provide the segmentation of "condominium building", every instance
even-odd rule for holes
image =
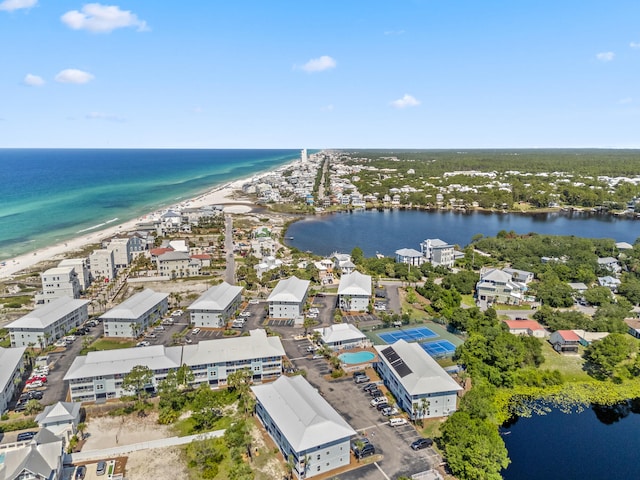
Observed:
[[[74,258],[70,259],[65,259],[59,262],[58,267],[74,267],[80,286],[81,291],[85,291],[89,287],[91,283],[91,275],[88,258]]]
[[[307,296],[310,281],[298,279],[297,277],[293,276],[287,279],[279,281],[267,300],[269,304],[269,316],[273,318],[292,319],[300,318],[302,316]]]
[[[24,367],[24,359],[25,347],[11,348],[4,348],[0,347],[0,364],[3,368],[0,368],[0,415],[5,413],[8,409],[8,405],[14,396],[21,381]]]
[[[94,251],[89,255],[89,260],[91,273],[94,279],[103,279],[107,281],[112,281],[116,276],[116,271],[113,251],[109,249],[99,249]]]
[[[221,284],[211,287],[186,309],[190,312],[191,323],[195,326],[218,328],[224,327],[230,318],[240,306],[242,299],[241,294],[244,287],[230,285],[226,282],[222,282]]]
[[[81,402],[109,398],[116,398],[131,393],[122,389],[123,378],[136,366],[141,365],[150,368],[154,374],[153,379],[147,387],[150,391],[154,391],[170,370],[176,369],[183,365],[189,366],[194,374],[193,386],[197,387],[204,382],[214,388],[225,386],[229,374],[241,369],[250,369],[252,376],[252,382],[257,383],[280,376],[282,372],[285,353],[278,336],[269,337],[264,330],[252,330],[249,336],[203,341],[195,345],[188,345],[168,347],[157,345],[148,347],[121,349],[116,352],[112,351],[89,352],[86,356],[77,356],[63,379],[69,382],[71,400]]]
[[[11,347],[23,347],[32,346],[44,348],[54,343],[72,329],[82,325],[88,318],[88,305],[89,301],[67,297],[57,299],[34,310],[28,314],[5,326],[10,331]]]
[[[372,289],[371,276],[362,274],[358,270],[341,277],[338,289],[339,305],[342,310],[349,311],[365,311],[368,309],[371,297]]]
[[[81,291],[81,286],[74,266],[59,266],[47,270],[41,274],[42,290],[41,294],[36,295],[36,303],[49,303],[54,300],[62,297],[79,298]]]
[[[350,438],[357,433],[348,424],[303,376],[282,377],[274,382],[251,387],[256,397],[256,414],[280,450],[286,460],[292,462],[293,472],[299,479],[322,475],[335,469],[349,465],[350,461]]]
[[[130,237],[116,237],[109,241],[108,249],[113,252],[113,257],[115,268],[126,268],[131,262],[132,257],[131,242]]]
[[[104,325],[104,333],[105,337],[124,337],[135,338],[151,325],[162,318],[168,312],[168,294],[164,293],[156,292],[150,289],[146,289],[136,294],[117,306],[109,310],[100,317]]]
[[[426,259],[434,266],[443,266],[449,268],[453,268],[455,259],[454,254],[454,247],[439,239],[425,239],[420,245],[421,251]]]

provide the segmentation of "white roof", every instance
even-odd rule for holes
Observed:
[[[633,249],[633,245],[632,245],[627,242],[618,242],[614,245],[620,250]]]
[[[448,243],[436,238],[437,239],[426,239],[425,242],[429,242],[431,247],[433,248],[450,246]]]
[[[34,310],[28,314],[6,325],[6,328],[11,329],[15,328],[44,329],[67,315],[88,304],[88,300],[75,299],[65,296],[57,299]]]
[[[295,275],[287,279],[279,281],[278,283],[267,299],[270,302],[302,302],[305,296],[310,283],[310,281],[298,279]]]
[[[617,259],[616,259],[612,257],[603,257],[597,259],[597,263],[600,265],[604,265],[613,264],[618,262]]]
[[[395,254],[399,256],[406,257],[421,257],[423,256],[422,252],[409,248],[403,248],[396,251]]]
[[[68,275],[70,274],[72,270],[74,270],[75,266],[71,265],[66,266],[62,265],[59,265],[59,266],[51,268],[42,273],[41,276],[48,275],[46,276],[53,275]]]
[[[346,295],[371,296],[371,276],[362,274],[357,271],[355,271],[349,274],[343,275],[340,279],[340,283],[338,289],[338,295]]]
[[[462,389],[436,361],[422,349],[418,343],[408,343],[404,340],[398,340],[392,345],[377,345],[373,347],[378,351],[380,360],[385,363],[410,395],[419,395],[437,393],[458,391]],[[389,349],[390,353],[395,352],[409,370],[400,369],[404,377],[396,368],[398,361],[390,362],[383,352]]]
[[[10,348],[4,348],[0,347],[0,364],[3,368],[0,368],[0,392],[4,392],[11,381],[15,369],[22,360],[26,347]]]
[[[367,338],[364,334],[353,325],[348,323],[339,323],[327,327],[314,329],[321,334],[323,343],[333,343],[341,341],[347,341]]]
[[[233,286],[226,282],[220,284],[212,287],[205,292],[194,302],[186,309],[188,310],[224,311],[242,291],[244,287],[238,286]]]
[[[183,357],[183,362],[190,366],[195,365],[210,364],[228,361],[230,362],[247,359],[271,357],[281,357],[286,355],[279,336],[267,336],[265,330],[261,329],[251,330],[249,336],[231,338],[205,341],[202,341],[195,345],[188,345],[184,346]]]
[[[531,272],[517,269],[509,268],[504,268],[503,271],[509,274],[514,275],[512,274],[517,274],[520,276],[526,276],[533,275],[533,273]]]
[[[31,443],[20,448],[7,450],[4,454],[4,461],[1,465],[0,473],[3,479],[13,479],[18,478],[25,470],[43,478],[54,478],[57,468],[60,464],[61,460],[63,441],[48,430],[44,429],[39,432]]]
[[[481,276],[481,281],[489,281],[505,283],[512,281],[512,276],[504,271],[497,269],[489,269],[485,274]]]
[[[190,258],[189,254],[185,252],[179,251],[169,251],[162,254],[157,257],[159,261],[174,261],[189,260]]]
[[[56,404],[45,407],[43,411],[36,416],[35,420],[41,426],[45,426],[49,424],[55,424],[63,422],[73,423],[77,418],[79,420],[81,404],[76,402],[57,402]]]
[[[129,319],[134,320],[139,318],[146,312],[160,303],[169,296],[167,293],[156,292],[150,289],[146,289],[141,292],[129,298],[122,303],[103,314],[100,318],[105,319]]]
[[[155,346],[130,348],[122,349],[90,352],[85,356],[79,356],[75,358],[64,378],[65,380],[129,373],[135,365],[142,365],[154,370],[176,368],[180,367],[181,346],[167,347],[160,345]]]
[[[301,376],[286,377],[282,376],[274,382],[251,387],[258,401],[273,420],[288,442],[296,452],[303,452],[307,450],[351,437],[356,433],[319,393]]]

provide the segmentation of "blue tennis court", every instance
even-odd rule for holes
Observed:
[[[439,357],[451,355],[455,352],[456,348],[454,344],[447,340],[437,340],[439,341],[428,342],[420,344],[423,350],[431,356],[434,357]]]
[[[392,344],[401,339],[408,341],[415,341],[438,337],[438,335],[426,327],[421,327],[405,330],[400,330],[378,334],[378,335],[386,344]]]

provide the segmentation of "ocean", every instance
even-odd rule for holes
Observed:
[[[163,207],[178,203],[234,180],[264,172],[299,158],[300,150],[239,150],[103,149],[0,149],[0,260],[7,259],[93,231],[111,224],[122,223]]]

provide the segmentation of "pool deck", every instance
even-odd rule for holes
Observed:
[[[339,351],[337,356],[347,353],[352,353],[367,352],[372,353],[374,357],[364,362],[356,363],[349,363],[341,362],[343,370],[346,372],[360,370],[364,368],[372,368],[375,362],[379,361],[377,351],[372,348],[352,348],[354,349],[343,350]]]

